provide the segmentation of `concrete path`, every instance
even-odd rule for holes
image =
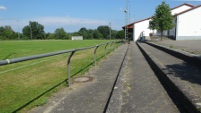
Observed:
[[[114,83],[117,77],[117,76],[128,46],[127,44],[124,44],[114,51],[111,56],[105,60],[101,62],[95,67],[91,69],[83,76],[88,76],[93,77],[93,80],[89,82],[79,83],[75,83],[70,87],[63,89],[56,94],[54,96],[48,103],[48,104],[42,107],[39,107],[34,109],[29,112],[32,113],[100,113],[104,112],[108,99],[113,88]]]
[[[123,73],[121,73],[119,79],[120,79],[117,83],[116,87],[118,87],[118,89],[114,90],[113,96],[111,99],[110,106],[109,104],[107,113],[178,113],[180,112],[176,107],[159,81],[142,54],[136,45],[137,44],[131,43],[129,49],[127,56],[122,69]],[[117,108],[122,108],[118,110],[117,112]],[[123,88],[120,87],[123,86]],[[122,91],[117,91],[120,90]]]
[[[141,53],[135,43],[131,43],[129,47],[128,52],[125,58],[124,62],[122,62],[126,53],[129,44],[124,44],[114,51],[111,56],[99,63],[97,67],[93,68],[83,76],[88,76],[93,77],[93,80],[89,82],[79,83],[75,83],[70,87],[63,89],[53,96],[45,106],[39,107],[31,110],[30,113],[92,113],[101,113],[105,112],[112,113],[156,113],[179,113],[179,111],[176,107],[151,69]],[[113,91],[112,95],[109,94]],[[122,67],[120,71],[121,64]],[[114,88],[115,81],[116,84]]]

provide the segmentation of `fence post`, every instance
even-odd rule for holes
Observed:
[[[106,50],[108,43],[107,43],[104,50],[105,56],[106,58]]]
[[[115,48],[118,48],[119,44],[118,46],[119,42],[117,40],[115,43]]]
[[[73,50],[68,58],[67,63],[67,71],[68,75],[67,73],[68,80],[67,83],[68,81],[68,86],[70,86],[71,85],[70,80],[71,75],[70,70],[70,62],[71,58],[75,52],[75,50]]]
[[[112,42],[111,45],[111,51],[115,50],[114,49],[114,42]]]
[[[96,67],[96,50],[98,49],[99,45],[96,45],[96,47],[94,51],[94,64]]]
[[[112,43],[111,41],[110,46],[110,52],[112,52],[113,41]]]

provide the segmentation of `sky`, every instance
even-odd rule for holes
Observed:
[[[22,32],[23,27],[29,24],[29,21],[37,21],[45,27],[45,32],[49,32],[53,33],[57,28],[63,28],[67,33],[79,31],[80,28],[84,27],[88,29],[95,29],[99,26],[104,25],[111,25],[112,30],[121,30],[125,23],[125,14],[124,10],[126,9],[126,0],[0,0],[0,26],[4,26],[7,25],[11,26],[14,31],[18,32]],[[163,0],[128,0],[128,7],[129,23],[150,17],[154,14],[156,7],[161,4]],[[201,0],[165,0],[166,3],[169,4],[170,8],[173,8],[182,4],[186,3],[197,6],[201,4]]]

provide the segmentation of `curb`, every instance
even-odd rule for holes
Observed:
[[[119,69],[117,75],[117,76],[114,83],[112,87],[112,89],[110,93],[110,95],[107,102],[105,106],[104,112],[102,113],[111,113],[111,111],[113,112],[116,111],[114,112],[119,112],[120,109],[118,109],[114,107],[112,102],[110,101],[115,101],[113,94],[113,93],[115,89],[115,87],[122,72],[122,68],[126,58],[128,51],[128,50],[130,46],[131,45],[128,45],[123,57],[122,61],[121,62],[121,66],[120,64]],[[118,101],[117,103],[113,103],[115,104],[119,104]],[[118,96],[120,96],[119,94]]]
[[[180,87],[174,82],[173,81],[170,76],[175,73],[172,72],[162,64],[153,56],[145,49],[138,44],[138,42],[136,43],[138,47],[142,53],[149,64],[150,66],[156,74],[161,83],[167,91],[169,95],[176,104],[179,100],[179,103],[182,104],[178,106],[178,108],[180,107],[185,108],[186,111],[190,113],[201,113],[200,108],[201,107],[197,106],[196,105],[188,94],[182,91],[182,88]],[[178,55],[182,53],[178,53],[170,51],[169,50],[170,54],[171,52],[176,55]],[[158,47],[162,49],[162,47],[158,46]],[[188,59],[192,57],[187,57]],[[168,51],[167,49],[166,51]],[[182,57],[184,57],[183,55]]]
[[[128,60],[127,55],[128,57],[128,50],[130,49],[130,45],[128,45],[128,48],[127,48],[125,56],[122,63],[121,68],[119,71],[117,80],[115,86],[114,86],[112,95],[107,108],[108,108],[106,112],[107,113],[121,113],[122,103],[122,98],[123,100],[122,94],[124,86],[124,82],[125,82],[124,78],[126,71],[125,73],[126,69],[125,69],[127,66]]]
[[[174,56],[187,62],[191,64],[193,64],[197,66],[201,67],[201,56],[193,54],[191,54],[187,52],[176,49],[169,48],[165,46],[160,45],[155,43],[147,42],[145,42],[145,43],[154,47],[161,50],[165,51],[165,52]]]

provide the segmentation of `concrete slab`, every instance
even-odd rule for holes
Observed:
[[[93,77],[93,80],[90,82],[75,83],[70,87],[65,88],[60,91],[51,98],[47,104],[47,105],[40,107],[34,109],[29,112],[32,113],[100,113],[104,112],[105,108],[116,78],[118,74],[119,70],[119,69],[128,46],[127,44],[124,44],[114,51],[111,56],[110,56],[105,60],[99,63],[99,64],[84,75]]]
[[[201,40],[188,40],[180,41],[168,40],[164,40],[162,41],[157,41],[153,43],[155,43],[167,46],[168,47],[182,50],[187,52],[201,55]]]

